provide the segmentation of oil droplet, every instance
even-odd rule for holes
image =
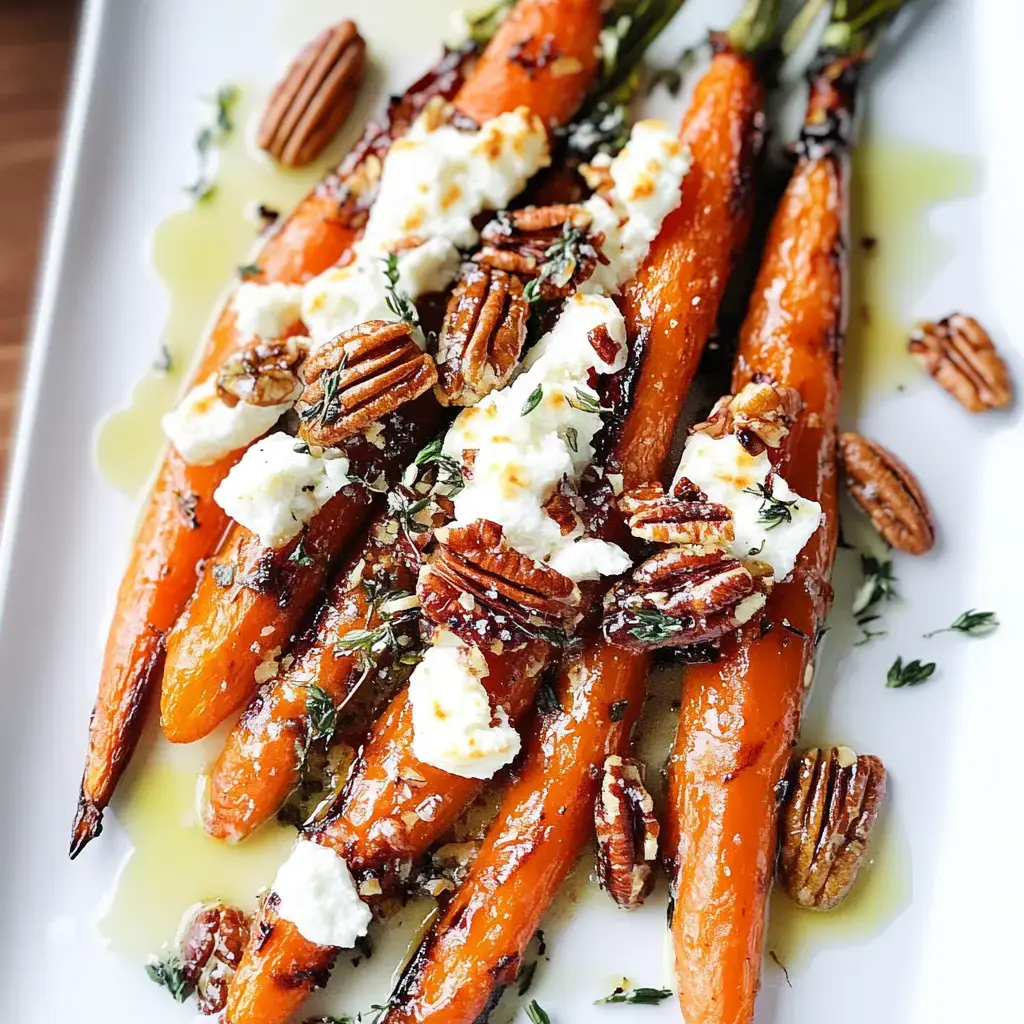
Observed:
[[[950,259],[956,240],[934,233],[927,224],[927,212],[937,204],[970,196],[979,188],[981,165],[975,158],[951,152],[868,138],[853,152],[851,216],[851,295],[845,378],[857,403],[878,387],[900,385],[917,372],[906,351],[906,341],[914,325],[907,311],[934,275]],[[949,310],[935,310],[938,317]]]
[[[114,892],[99,921],[100,931],[116,954],[139,964],[173,938],[182,914],[192,903],[219,898],[251,911],[257,892],[269,884],[295,842],[295,830],[272,821],[239,845],[210,838],[202,828],[196,807],[197,768],[162,760],[148,763],[131,782],[116,812],[134,846],[118,878]]]
[[[243,87],[234,110],[235,129],[220,148],[215,191],[207,198],[169,215],[155,229],[148,244],[151,265],[168,291],[169,311],[159,342],[153,345],[154,361],[159,361],[162,343],[170,364],[166,371],[153,367],[134,388],[126,406],[108,415],[97,428],[95,450],[96,462],[104,478],[128,497],[135,498],[150,476],[164,441],[159,420],[171,407],[188,375],[194,356],[220,306],[218,300],[237,279],[237,268],[251,261],[260,230],[252,212],[259,203],[286,215],[340,157],[358,129],[354,123],[311,166],[294,171],[279,168],[257,149],[251,139],[263,98],[256,88]]]
[[[909,856],[892,825],[886,821],[875,834],[869,848],[870,858],[863,866],[850,894],[840,906],[830,911],[807,910],[794,903],[778,886],[774,887],[770,900],[766,950],[773,952],[790,974],[809,963],[817,952],[829,946],[845,946],[863,943],[882,933],[911,903],[912,879]]]

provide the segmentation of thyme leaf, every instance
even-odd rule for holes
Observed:
[[[307,752],[312,743],[320,741],[329,744],[337,728],[338,720],[337,710],[331,696],[319,685],[312,683],[306,683],[306,746]]]
[[[925,681],[934,674],[936,667],[935,662],[923,663],[916,659],[905,664],[903,662],[902,657],[897,657],[887,673],[886,687],[893,688],[917,685]]]
[[[579,387],[574,388],[575,397],[566,398],[572,407],[584,412],[598,414],[611,412],[612,408],[602,406],[598,398],[593,393]]]
[[[545,250],[543,262],[536,277],[530,280],[523,289],[523,296],[530,304],[535,303],[542,298],[542,287],[544,282],[551,278],[560,288],[569,282],[583,255],[592,249],[585,232],[573,226],[568,221],[563,224],[562,232]]]
[[[565,428],[565,439],[568,446],[574,453],[578,453],[578,430],[574,427],[569,427]]]
[[[543,398],[543,387],[539,384],[530,394],[523,405],[521,411],[521,416],[526,416],[531,412],[539,405]]]
[[[229,85],[220,88],[212,99],[214,107],[214,119],[212,124],[203,125],[196,134],[194,145],[197,155],[199,168],[196,180],[185,188],[186,193],[197,203],[212,197],[217,188],[211,172],[211,160],[213,151],[227,139],[234,130],[233,109],[238,98],[238,91],[235,86]]]
[[[526,1012],[531,1024],[551,1024],[550,1016],[547,1013],[536,1000],[531,1000],[526,1008]]]
[[[999,622],[994,612],[981,612],[971,609],[958,616],[950,626],[946,627],[924,634],[925,639],[946,632],[959,632],[969,636],[979,637],[991,634],[998,628]]]
[[[626,990],[618,986],[610,995],[596,1001],[596,1005],[605,1004],[623,1004],[656,1005],[672,995],[672,990],[647,987],[639,987]]]
[[[303,567],[308,567],[314,564],[313,558],[309,556],[304,547],[304,538],[300,536],[299,540],[292,552],[288,557],[287,561],[291,562]]]
[[[789,523],[793,522],[792,509],[797,503],[799,499],[785,500],[776,497],[765,483],[757,483],[752,487],[744,488],[744,492],[761,497],[762,501],[759,511],[758,523],[766,525],[766,529],[770,531],[783,523]]]
[[[636,609],[630,613],[630,617],[634,620],[635,624],[630,627],[629,633],[642,643],[660,643],[682,630],[682,624],[672,617],[657,609]]]
[[[175,956],[170,956],[163,960],[153,957],[145,966],[146,972],[151,981],[167,989],[176,1002],[182,1003],[193,993],[194,987],[186,977],[180,959]]]
[[[437,473],[437,484],[447,489],[449,497],[461,491],[465,485],[462,469],[458,462],[453,458],[443,453],[443,438],[437,438],[421,449],[414,459],[414,465],[421,468],[436,467]]]
[[[400,274],[397,255],[392,252],[381,259],[385,266],[385,276],[388,281],[386,303],[387,307],[398,320],[406,323],[412,328],[419,328],[420,324],[418,313],[409,295],[399,288]]]

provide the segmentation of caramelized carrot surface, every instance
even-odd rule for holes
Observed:
[[[404,692],[395,699],[374,727],[355,767],[335,816],[314,838],[329,843],[348,859],[353,871],[391,870],[397,861],[422,853],[458,816],[483,785],[478,781],[454,776],[420,763],[411,754],[411,708]],[[597,67],[595,47],[604,17],[599,0],[522,0],[499,29],[481,59],[474,74],[456,96],[455,105],[477,121],[524,104],[552,123],[570,119]],[[336,951],[313,945],[266,908],[263,929],[258,921],[230,990],[226,1018],[230,1024],[280,1024],[298,1008],[332,962]],[[536,642],[501,658],[486,651],[490,673],[485,681],[490,695],[515,719],[532,701],[539,666],[550,656],[547,644]],[[549,36],[557,42],[560,57],[572,63],[532,62],[533,49]],[[413,787],[401,779],[403,768],[410,768],[425,781]]]
[[[627,753],[631,731],[642,705],[651,656],[622,651],[592,634],[581,652],[561,665],[555,686],[559,710],[538,716],[524,760],[465,879],[404,974],[384,1019],[390,1024],[428,1020],[456,1024],[470,1024],[484,1013],[502,986],[514,979],[524,952],[543,915],[593,831],[598,771],[609,753]],[[627,489],[661,476],[679,410],[714,322],[725,285],[748,230],[751,208],[750,185],[764,96],[751,61],[724,48],[699,84],[680,136],[690,146],[694,163],[684,181],[681,206],[668,218],[628,296],[627,313],[631,336],[645,336],[647,346],[635,397],[615,451]]]
[[[674,908],[671,923],[679,998],[685,1019],[713,1024],[750,1024],[761,966],[766,899],[775,859],[777,786],[786,773],[812,663],[816,632],[827,611],[831,592],[828,580],[836,546],[836,423],[839,399],[838,364],[842,336],[847,172],[842,146],[814,144],[799,161],[772,225],[749,311],[742,330],[733,383],[734,392],[760,373],[800,392],[805,408],[784,444],[779,471],[798,493],[821,503],[824,522],[800,554],[792,581],[777,586],[762,614],[723,643],[720,662],[690,667],[685,677],[680,725],[669,767],[669,814],[666,856],[671,868]],[[812,94],[808,124],[821,125],[832,112],[838,96],[825,78]]]

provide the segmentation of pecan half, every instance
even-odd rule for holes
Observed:
[[[851,748],[839,746],[826,750],[811,748],[797,755],[792,763],[788,787],[780,818],[780,853],[777,868],[778,877],[787,894],[801,906],[824,910],[833,909],[848,895],[861,866],[886,788],[886,772],[880,760],[872,755],[857,755]]]
[[[502,212],[481,231],[482,246],[473,259],[479,263],[537,281],[532,289],[538,297],[548,300],[567,297],[593,274],[599,260],[602,236],[590,236],[587,231],[592,222],[592,214],[581,205],[560,204]]]
[[[847,487],[857,503],[869,517],[881,536],[890,546],[911,554],[922,554],[931,549],[935,541],[934,517],[927,499],[916,478],[900,460],[880,444],[855,433],[842,433],[838,442],[845,469]]]
[[[758,455],[766,449],[778,447],[802,409],[802,400],[797,390],[777,385],[769,380],[757,379],[745,385],[736,395],[723,396],[714,406],[707,420],[694,426],[691,431],[705,433],[715,438],[731,433],[736,434],[744,448],[752,455]]]
[[[435,533],[439,543],[420,572],[417,587],[422,613],[429,619],[477,642],[492,635],[498,639],[514,625],[530,636],[548,630],[569,633],[579,620],[580,590],[572,580],[518,552],[504,540],[502,526],[486,520],[479,520],[467,526],[444,527]]]
[[[642,768],[639,762],[611,754],[603,765],[600,790],[595,806],[595,822],[597,842],[598,874],[602,885],[621,908],[628,909],[638,908],[654,886],[653,866],[657,857],[660,826],[654,815],[652,798],[644,786]]]
[[[238,908],[217,901],[200,905],[190,910],[179,931],[182,971],[188,981],[195,989],[200,1012],[207,1015],[219,1014],[225,1006],[229,982],[240,962],[248,934],[248,920],[245,914]]]
[[[939,321],[922,323],[911,336],[908,343],[908,351],[936,381],[968,410],[975,413],[1007,406],[1013,399],[1013,389],[1008,369],[998,354],[990,337],[981,325],[970,316],[955,313]]]
[[[320,154],[351,112],[363,80],[365,64],[366,46],[353,21],[346,20],[326,29],[305,46],[290,66],[285,76],[272,92],[260,123],[257,138],[258,145],[285,166],[296,167],[308,163]]]
[[[722,552],[692,555],[679,546],[659,552],[639,565],[628,578],[618,582],[606,596],[604,606],[603,633],[611,643],[630,650],[643,651],[667,646],[680,647],[712,640],[738,628],[764,606],[771,584],[770,570],[759,563],[744,563]]]
[[[492,391],[505,386],[514,370],[525,343],[529,304],[523,296],[523,283],[519,277],[489,266],[470,263],[466,265],[449,301],[440,333],[437,358],[439,383],[435,389],[440,402],[445,405],[473,406]]]
[[[642,485],[624,493],[618,500],[619,509],[626,516],[629,529],[638,538],[664,544],[683,544],[698,554],[719,550],[734,539],[734,529],[731,512],[727,507],[709,502],[705,494],[690,483],[689,490],[681,489],[678,483],[672,495],[666,494],[661,483],[654,482]]]
[[[231,407],[240,401],[259,406],[271,406],[285,403],[295,398],[301,389],[298,373],[298,368],[308,352],[307,338],[290,337],[282,340],[267,342],[261,341],[234,354],[227,360],[217,375],[216,384],[219,397]]]
[[[407,323],[370,320],[332,339],[311,355],[301,370],[305,386],[296,407],[300,420],[299,435],[308,443],[320,446],[335,446],[427,391],[436,383],[437,373],[432,357],[421,351],[412,338],[412,329]]]

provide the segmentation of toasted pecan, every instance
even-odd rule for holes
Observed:
[[[850,494],[869,517],[880,534],[889,545],[910,554],[922,554],[931,549],[935,541],[934,517],[926,496],[913,474],[898,458],[880,444],[855,433],[848,432],[840,435],[838,442]]]
[[[684,497],[666,494],[661,483],[655,482],[642,485],[624,493],[618,500],[619,508],[627,518],[627,524],[635,537],[663,544],[683,544],[696,553],[705,553],[722,548],[734,539],[734,529],[731,512],[727,507],[708,501],[706,495],[695,487]]]
[[[981,325],[970,316],[955,313],[939,321],[922,323],[909,339],[908,350],[927,372],[967,410],[975,413],[1008,406],[1013,399],[1013,388],[1008,369],[998,354],[990,337]]]
[[[258,129],[257,144],[282,164],[291,168],[307,164],[320,154],[350,114],[363,81],[366,50],[365,43],[352,20],[345,20],[327,28],[302,49],[270,96]]]
[[[334,446],[364,430],[371,424],[427,391],[436,383],[437,373],[432,357],[421,351],[413,339],[411,326],[404,322],[371,320],[337,336],[313,353],[301,369],[305,386],[296,406],[300,420],[299,435],[308,443],[320,446]]]
[[[833,909],[847,896],[861,867],[886,789],[886,772],[880,760],[872,755],[858,755],[848,747],[833,747],[827,750],[812,748],[798,754],[793,760],[780,819],[780,850],[777,869],[779,879],[787,894],[801,906],[824,910]]]
[[[213,1015],[220,1013],[226,1004],[228,983],[240,963],[248,932],[248,919],[241,909],[216,901],[192,908],[180,931],[180,951],[182,971],[187,981],[195,990],[199,1009],[202,1014]]]

